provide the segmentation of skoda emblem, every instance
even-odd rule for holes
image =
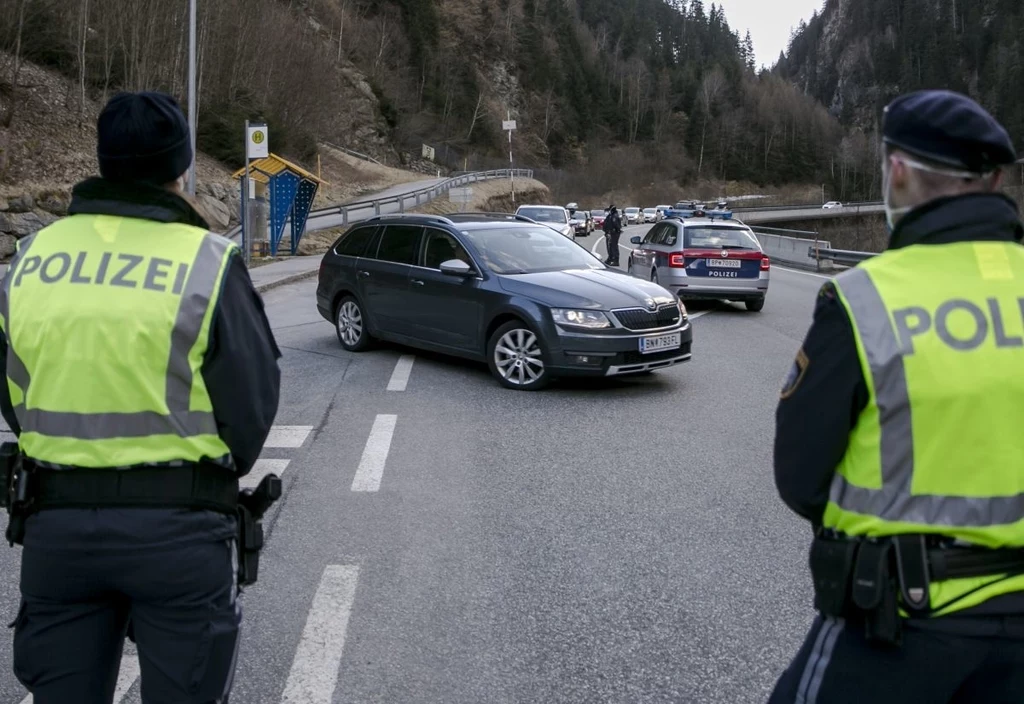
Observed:
[[[648,298],[645,302],[647,307],[651,310],[655,310],[657,305],[655,301],[655,300]]]
[[[729,254],[728,250],[724,249],[722,249],[721,251],[721,255],[724,259],[725,258],[729,256]]]

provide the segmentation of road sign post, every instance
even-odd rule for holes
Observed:
[[[513,208],[515,205],[514,169],[513,163],[512,140],[512,134],[517,128],[516,120],[512,120],[510,111],[507,112],[507,120],[503,122],[502,129],[508,132],[510,175],[511,193]]]
[[[196,150],[197,117],[196,76],[196,0],[189,0],[189,44],[188,67],[188,115],[190,142],[193,154],[193,160],[189,170],[187,188],[189,195],[194,196],[196,191],[196,163],[197,159]]]
[[[243,257],[246,264],[250,264],[252,245],[251,211],[251,202],[254,197],[254,189],[250,179],[250,159],[255,158],[266,158],[269,154],[269,147],[268,132],[266,124],[258,123],[251,123],[246,119],[245,124],[246,139],[245,146],[245,172],[242,190],[242,235]]]

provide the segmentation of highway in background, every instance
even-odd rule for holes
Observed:
[[[285,480],[285,496],[273,520],[258,583],[244,594],[245,624],[233,701],[255,704],[693,702],[703,704],[761,702],[798,647],[814,614],[805,557],[811,530],[784,507],[774,492],[771,463],[774,416],[779,387],[810,321],[820,276],[775,267],[765,310],[754,314],[729,304],[694,305],[694,361],[638,379],[565,381],[537,394],[502,390],[483,367],[390,345],[360,355],[344,352],[314,306],[314,280],[270,290],[264,298],[283,356],[283,405],[258,472],[277,470]],[[17,550],[0,546],[0,612],[13,621],[17,606]],[[20,704],[25,694],[12,676],[9,632],[0,642],[0,704]],[[116,702],[138,704],[137,662],[129,645]],[[624,240],[646,228],[630,227]],[[599,235],[580,243],[593,248]]]

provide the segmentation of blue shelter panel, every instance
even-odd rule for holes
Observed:
[[[283,237],[284,227],[291,212],[301,178],[290,171],[282,171],[269,178],[270,200],[270,219],[271,223],[270,244],[271,256],[276,256],[280,242]]]
[[[319,186],[317,182],[303,178],[299,184],[293,207],[291,222],[291,254],[296,256],[299,242],[305,231],[308,215]]]

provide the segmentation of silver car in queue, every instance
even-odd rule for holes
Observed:
[[[627,272],[636,277],[650,280],[670,290],[683,299],[705,299],[743,302],[748,310],[757,312],[763,309],[770,279],[770,260],[749,227],[737,220],[704,217],[670,218],[655,224],[643,238],[636,236],[629,240],[637,247],[629,254]]]

